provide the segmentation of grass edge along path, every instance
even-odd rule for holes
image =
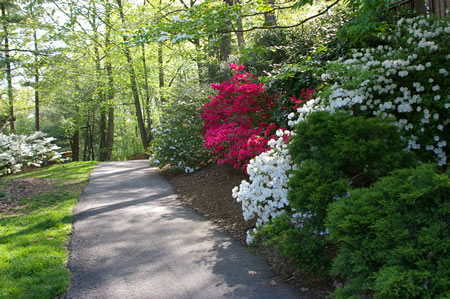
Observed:
[[[19,200],[20,207],[0,214],[0,298],[53,298],[64,293],[70,282],[70,273],[66,266],[69,254],[67,246],[69,242],[72,227],[73,209],[87,182],[90,174],[97,162],[74,162],[66,164],[47,167],[37,171],[7,177],[6,180],[13,180],[17,178],[45,178],[54,182],[50,190],[32,197]]]

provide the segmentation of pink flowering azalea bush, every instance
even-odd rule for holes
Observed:
[[[250,159],[269,149],[267,142],[272,139],[278,126],[271,121],[272,112],[276,104],[275,100],[267,93],[263,86],[252,73],[243,72],[244,65],[231,64],[230,68],[235,70],[234,76],[228,81],[217,84],[212,84],[212,89],[219,91],[216,96],[210,97],[211,101],[201,108],[201,116],[204,121],[204,146],[215,155],[219,164],[227,163],[236,168],[240,168],[245,171]]]

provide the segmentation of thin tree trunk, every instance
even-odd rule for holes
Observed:
[[[9,101],[10,127],[11,132],[15,131],[15,126],[14,105],[13,90],[12,81],[12,77],[11,62],[9,50],[9,37],[7,17],[5,4],[2,1],[1,8],[3,20],[4,42],[5,52],[6,68],[7,90],[8,97]]]
[[[238,32],[236,32],[236,36],[238,41],[238,47],[241,52],[245,47],[245,44],[244,33],[242,32],[243,28],[242,18],[238,17],[237,24]]]
[[[147,137],[149,142],[151,142],[152,138],[152,131],[151,133],[152,125],[151,121],[150,100],[150,93],[148,81],[148,72],[146,62],[145,45],[146,44],[142,43],[142,59],[144,72],[145,92],[146,99],[145,104],[145,109],[147,116]]]
[[[106,133],[107,135],[106,128],[107,124],[106,111],[105,103],[104,94],[102,90],[102,79],[101,60],[99,46],[99,37],[97,23],[97,12],[95,2],[92,2],[92,18],[91,25],[94,35],[94,57],[96,69],[96,83],[98,98],[98,102],[100,110],[99,136],[99,161],[106,161]],[[91,144],[92,142],[92,135],[91,137]],[[91,158],[94,160],[94,157]],[[93,145],[92,148],[93,151]]]
[[[39,87],[39,83],[40,79],[39,68],[38,48],[38,44],[36,28],[33,28],[34,49],[34,53],[35,63],[34,69],[35,75],[34,73],[35,80],[34,84],[35,100],[35,129],[36,131],[40,131],[40,106]]]
[[[130,78],[130,82],[136,111],[136,115],[138,123],[140,134],[141,140],[145,151],[147,148],[149,143],[147,138],[145,124],[143,119],[140,101],[138,92],[136,76],[133,65],[132,64],[132,60],[130,50],[126,43],[127,39],[124,35],[122,37],[124,41],[123,48],[124,54],[127,60],[128,66],[128,70]],[[122,0],[116,0],[119,10],[120,17],[123,25],[126,25],[125,18],[123,11]]]
[[[164,104],[165,100],[163,96],[164,82],[164,74],[163,55],[163,47],[162,43],[159,43],[158,46],[158,63],[159,83],[159,88],[160,98],[160,102]]]
[[[80,151],[79,144],[79,139],[80,137],[79,130],[77,130],[72,137],[70,142],[71,146],[72,154],[72,161],[79,161],[79,153],[80,155],[79,149]]]
[[[109,53],[110,41],[111,28],[110,19],[111,7],[108,1],[106,8],[105,22],[106,24],[105,47],[106,61],[107,85],[107,89],[108,111],[108,124],[106,140],[106,151],[105,160],[111,160],[113,146],[114,140],[114,107],[113,103],[114,97],[114,83],[113,79],[112,66],[110,58],[110,51]]]
[[[88,124],[84,133],[84,138],[83,155],[83,161],[87,161],[89,160],[89,156],[88,155],[90,151],[88,151],[89,141],[89,123]]]
[[[107,127],[107,121],[105,107],[104,108],[102,104],[100,108],[101,109],[100,116],[100,121],[99,128],[100,132],[99,139],[99,160],[102,161],[106,161],[106,154],[107,148],[106,150],[106,145],[107,131],[106,133]]]
[[[219,56],[219,60],[222,61],[227,61],[231,53],[231,34],[229,33],[224,33],[226,34],[222,34],[222,36],[220,40],[220,46],[219,51],[220,49]],[[231,27],[231,22],[227,22],[226,27],[230,29]]]
[[[90,144],[91,156],[91,160],[94,161],[95,159],[94,142],[94,126],[95,122],[94,121],[95,116],[93,113],[93,119],[92,126],[88,128],[90,135],[89,133]]]
[[[227,61],[231,53],[231,33],[223,33],[220,40],[219,51],[219,60],[222,61]],[[232,28],[232,22],[228,20],[225,24],[225,28],[229,30],[233,29]],[[229,6],[233,6],[233,0],[224,0],[225,3]]]
[[[114,108],[111,103],[109,108],[108,115],[108,124],[107,135],[106,146],[107,150],[105,158],[107,160],[111,160],[113,147],[114,139]]]
[[[265,13],[264,14],[265,24],[268,26],[273,26],[277,24],[277,20],[276,16],[274,12],[267,12]],[[273,9],[275,2],[275,0],[266,0],[267,4],[269,4]]]
[[[159,88],[160,102],[161,104],[165,102],[164,95],[163,97],[164,81],[164,73],[163,54],[163,45],[161,41],[159,44],[158,42],[158,64],[159,84]],[[161,13],[162,5],[162,0],[159,0],[159,7],[158,5],[159,10],[160,18],[162,18],[162,11]]]

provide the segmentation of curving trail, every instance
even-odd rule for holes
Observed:
[[[261,259],[249,253],[247,249],[231,240],[229,236],[216,226],[180,203],[168,182],[156,173],[155,169],[149,168],[147,160],[101,163],[95,168],[87,185],[74,211],[75,216],[70,251],[69,269],[74,274],[66,298],[278,298],[298,298],[295,292],[278,279]]]

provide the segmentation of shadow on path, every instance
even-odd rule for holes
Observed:
[[[75,215],[69,267],[74,276],[65,298],[299,298],[296,294],[279,280],[261,259],[249,253],[247,248],[232,241],[229,236],[216,226],[180,203],[168,182],[158,175],[156,170],[146,167],[147,161],[100,163],[93,172],[90,181],[74,211]]]

